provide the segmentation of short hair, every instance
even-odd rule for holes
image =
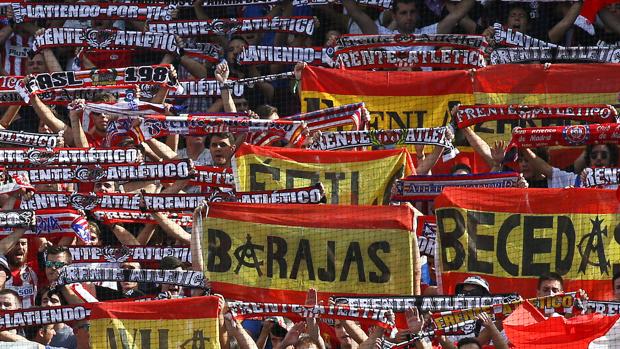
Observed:
[[[462,163],[457,163],[459,164],[455,164],[450,170],[451,175],[452,174],[457,171],[461,170],[465,170],[466,171],[470,174],[472,173],[472,168],[466,164]]]
[[[114,95],[108,92],[97,93],[93,98],[93,102],[101,103],[105,103],[116,102],[116,99]]]
[[[419,0],[393,0],[392,5],[392,11],[397,11],[398,5],[399,4],[410,4],[412,3],[416,5],[416,9],[421,9],[420,2]]]
[[[39,291],[36,296],[35,299],[35,305],[37,306],[41,306],[42,302],[42,298],[45,293],[47,293],[48,297],[55,295],[60,299],[61,305],[63,305],[68,304],[64,298],[64,297],[61,292],[57,289],[51,289],[49,285]]]
[[[96,223],[92,221],[88,221],[88,228],[93,231],[99,240],[101,237],[101,231],[97,223]]]
[[[604,145],[608,149],[610,158],[610,167],[614,167],[618,165],[618,149],[617,145],[608,143],[604,144],[601,145]],[[586,146],[586,167],[589,167],[591,164],[591,160],[590,155],[592,152],[594,146],[597,146],[595,145],[590,144]]]
[[[457,348],[460,348],[468,344],[475,344],[479,347],[478,348],[482,349],[482,347],[476,338],[470,337],[460,339],[457,343]]]
[[[21,308],[21,300],[19,295],[15,290],[7,288],[0,290],[0,296],[5,295],[12,295],[15,299],[17,303],[19,308]]]
[[[66,254],[67,258],[68,258],[68,262],[72,262],[72,257],[70,252],[68,248],[65,246],[48,246],[45,251],[47,256],[52,255],[58,255],[63,253]]]
[[[273,113],[277,113],[278,109],[275,107],[267,104],[263,104],[263,105],[258,106],[255,111],[261,119],[268,119]]]
[[[238,35],[233,35],[228,42],[230,43],[231,42],[234,40],[239,40],[243,41],[246,46],[249,46],[249,42],[242,36]]]
[[[549,152],[547,147],[539,147],[537,148],[531,148],[530,150],[539,158],[543,160],[548,163],[549,161]],[[519,160],[520,159],[524,158],[523,151],[524,153],[524,148],[519,148],[518,152],[519,156]]]
[[[538,280],[537,289],[540,289],[541,286],[544,281],[559,281],[562,288],[563,289],[564,289],[563,280],[562,276],[559,274],[555,272],[546,272],[548,273],[543,273],[539,278]]]
[[[299,340],[295,343],[294,347],[296,348],[301,347],[310,347],[314,345],[317,348],[321,348],[321,346],[319,342],[315,339],[310,336],[303,336],[299,338]]]
[[[34,341],[37,337],[39,329],[40,330],[45,329],[47,326],[52,325],[52,326],[56,324],[44,324],[42,325],[36,325],[25,327],[24,330],[25,338],[29,340]]]
[[[207,143],[209,146],[210,148],[211,141],[213,138],[214,137],[218,137],[223,139],[227,139],[230,141],[231,145],[234,145],[235,141],[235,138],[233,134],[229,132],[222,132],[220,133],[214,133],[209,136]]]

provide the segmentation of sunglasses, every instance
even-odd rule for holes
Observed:
[[[605,151],[593,151],[590,153],[590,157],[591,159],[595,159],[599,158],[604,160],[608,159],[609,153]]]
[[[68,263],[57,261],[46,261],[45,263],[45,267],[47,268],[58,269],[68,265]]]

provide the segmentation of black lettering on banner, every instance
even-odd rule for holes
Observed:
[[[314,268],[312,258],[311,250],[310,245],[310,241],[306,239],[300,239],[293,264],[291,270],[290,279],[297,279],[298,272],[303,259],[306,263],[306,267],[308,274],[308,278],[311,280],[315,280]]]
[[[329,282],[335,281],[336,277],[335,263],[336,249],[336,242],[328,240],[327,243],[326,264],[326,268],[319,267],[318,274],[319,280]],[[372,258],[372,254],[370,257]]]
[[[463,215],[458,210],[451,208],[444,208],[446,209],[437,210],[436,215],[440,241],[441,241],[441,261],[444,267],[444,271],[456,270],[460,269],[464,262],[465,258],[465,248],[459,240],[461,236],[465,233],[465,223]],[[454,253],[452,253],[454,259],[448,260],[447,249],[452,249]],[[452,231],[447,230],[449,226],[454,227]]]
[[[468,271],[493,274],[493,262],[483,262],[478,260],[478,252],[479,250],[494,252],[494,240],[493,236],[478,235],[478,225],[493,225],[495,221],[494,213],[482,212],[468,212],[467,217],[468,249]]]
[[[257,174],[262,173],[267,174],[272,176],[273,180],[278,181],[280,180],[280,169],[275,167],[268,166],[270,161],[268,160],[261,164],[250,164],[250,191],[259,191],[267,189],[264,182],[258,182],[257,179],[258,178]]]
[[[226,272],[231,269],[232,260],[228,252],[231,248],[232,244],[232,240],[224,231],[213,229],[208,229],[208,240],[209,244],[208,248],[207,265],[208,272]],[[218,260],[216,265],[216,259]]]
[[[377,242],[373,242],[368,248],[368,254],[370,259],[375,265],[380,273],[380,275],[373,271],[369,273],[369,278],[370,282],[377,283],[388,283],[391,277],[391,273],[389,268],[382,259],[378,256],[378,251],[382,251],[384,253],[390,253],[390,246],[389,242],[385,241],[379,241]]]
[[[563,275],[567,273],[572,267],[575,249],[576,235],[574,226],[570,218],[566,216],[557,216],[557,234],[556,251],[555,268],[557,272]],[[567,247],[565,256],[563,253],[565,244]]]
[[[513,230],[521,225],[521,214],[514,214],[505,219],[500,228],[498,233],[498,237],[497,246],[498,246],[497,257],[498,262],[507,273],[513,276],[519,276],[519,265],[512,262],[509,257],[507,249],[507,243],[509,235]]]
[[[146,349],[150,349],[152,341],[151,336],[151,329],[133,329],[130,336],[127,334],[128,330],[124,328],[116,328],[108,327],[106,330],[106,347],[112,349],[123,349],[133,347],[137,343],[142,343],[141,348]],[[169,329],[161,328],[157,330],[157,334],[160,345],[160,349],[168,348],[168,343]],[[131,336],[131,342],[129,339]]]
[[[548,238],[535,238],[536,230],[543,229],[549,229],[553,227],[553,217],[547,216],[524,216],[523,223],[523,259],[522,264],[523,268],[522,273],[523,276],[539,276],[550,271],[550,263],[537,263],[533,262],[536,254],[551,253],[551,249],[552,239]]]
[[[273,277],[274,273],[273,272],[274,261],[278,263],[279,274],[279,278],[283,279],[287,277],[287,265],[285,257],[287,252],[287,245],[286,240],[280,237],[274,236],[267,236],[267,277]]]

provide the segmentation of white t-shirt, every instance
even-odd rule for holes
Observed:
[[[561,170],[558,168],[553,167],[552,172],[552,177],[547,179],[548,183],[548,188],[565,188],[569,186],[581,187],[581,182],[578,175],[574,173]],[[603,188],[613,190],[618,189],[618,185],[608,185]]]

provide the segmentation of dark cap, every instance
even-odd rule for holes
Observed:
[[[160,262],[160,269],[165,270],[169,270],[176,269],[177,267],[181,267],[184,265],[183,264],[179,258],[172,256],[165,256]]]
[[[9,278],[10,280],[12,276],[11,271],[9,267],[8,262],[5,256],[0,254],[0,269],[6,270],[5,271],[7,275],[7,281]]]

